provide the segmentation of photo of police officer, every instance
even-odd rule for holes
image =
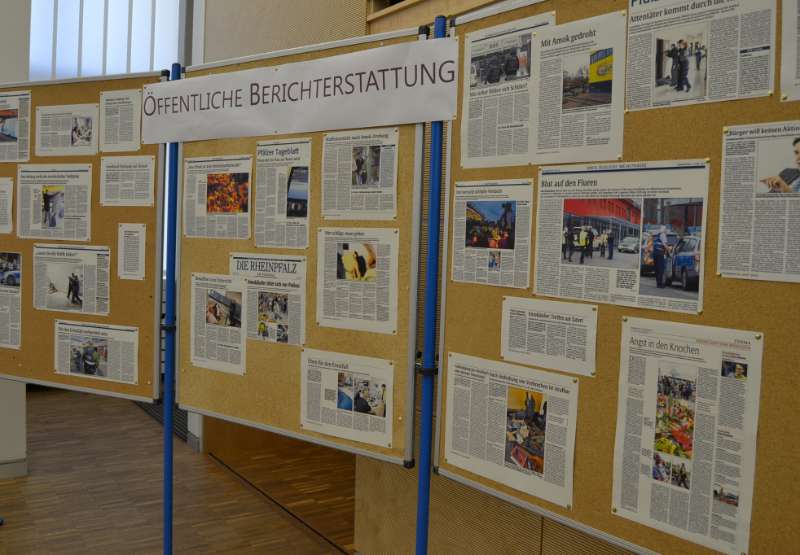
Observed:
[[[707,28],[705,24],[694,24],[659,30],[655,40],[655,61],[653,102],[666,101],[672,102],[701,98],[706,96],[708,51]]]

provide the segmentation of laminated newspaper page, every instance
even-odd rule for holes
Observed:
[[[397,334],[399,230],[395,229],[365,228],[361,229],[319,228],[318,233],[318,257],[316,295],[317,325],[389,334]]]
[[[91,164],[61,164],[57,165],[18,165],[17,196],[17,233],[20,238],[34,238],[64,240],[88,241],[90,237],[91,216],[92,170]]]
[[[635,110],[767,96],[773,92],[776,27],[776,0],[666,0],[652,1],[632,0],[629,12],[627,74],[627,109]]]
[[[502,306],[501,355],[504,360],[593,377],[597,371],[595,359],[597,326],[597,307],[593,305],[504,296]]]
[[[88,156],[97,154],[98,150],[97,128],[99,124],[99,104],[77,104],[73,105],[39,106],[36,110],[36,156]]]
[[[13,228],[13,178],[0,177],[0,234],[8,234],[12,232]]]
[[[452,277],[454,281],[520,288],[529,287],[530,245],[532,218],[533,185],[530,179],[517,180],[462,182],[456,183],[454,200]]]
[[[800,0],[782,0],[782,35],[781,58],[781,101],[795,101],[800,100],[800,42],[797,37],[800,32]]]
[[[718,271],[723,277],[791,282],[800,282],[800,258],[798,254],[798,231],[800,227],[800,121],[787,121],[741,126],[728,127],[724,131],[718,259]]]
[[[84,314],[109,315],[110,298],[110,249],[104,246],[35,244],[33,249],[34,265],[34,308],[41,310],[72,312]]]
[[[245,374],[246,335],[243,329],[243,320],[246,316],[247,302],[244,279],[238,276],[193,273],[191,284],[192,289],[191,326],[191,361],[194,366],[240,375]]]
[[[0,252],[0,348],[19,349],[21,345],[21,303],[22,255],[18,252]]]
[[[224,239],[250,239],[250,190],[252,163],[252,156],[246,156],[222,156],[207,158],[186,158],[184,162],[183,213],[184,234],[188,237],[200,237]]]
[[[12,92],[0,92],[0,162],[28,162],[30,157],[29,143],[30,139],[30,117],[31,91],[14,91]]]
[[[301,138],[278,141],[258,142],[256,148],[256,177],[254,234],[256,246],[305,249],[308,245],[309,233],[311,138]]]
[[[613,511],[616,515],[725,553],[736,555],[748,553],[752,505],[763,342],[761,333],[635,318],[623,320],[613,484]]]
[[[100,120],[99,124],[100,140],[100,151],[107,152],[138,151],[141,146],[140,133],[141,129],[142,91],[138,89],[132,90],[104,91],[100,92]]]
[[[145,266],[146,224],[128,223],[120,223],[118,230],[118,242],[117,275],[119,279],[136,280],[143,280],[145,277]]]
[[[538,164],[622,159],[623,149],[625,61],[625,36],[626,12],[615,11],[604,15],[540,29],[534,34],[533,69],[537,76],[532,99],[533,128],[535,132],[533,160]]]
[[[519,165],[531,163],[534,148],[531,99],[536,86],[534,77],[531,73],[531,51],[534,32],[546,26],[555,24],[555,11],[467,33],[465,41],[461,130],[461,166],[467,168]]]
[[[456,353],[448,353],[445,459],[447,463],[564,507],[572,505],[574,452],[578,397],[578,379]]]
[[[306,257],[250,253],[230,253],[230,274],[244,277],[246,281],[246,290],[248,313],[246,319],[246,334],[248,339],[284,344],[301,345],[305,343],[306,277],[307,265]]]
[[[393,367],[391,361],[376,358],[309,349],[304,349],[301,358],[301,428],[337,437],[384,447],[391,447],[393,412]]]
[[[139,331],[136,327],[56,320],[55,324],[54,351],[55,370],[57,374],[76,376],[128,384],[138,384],[138,359]]]
[[[683,160],[540,168],[534,294],[677,312],[698,313],[702,310],[705,224],[707,212],[709,168],[705,160]]]
[[[154,202],[155,156],[102,156],[101,161],[100,201],[103,206],[153,206]]]
[[[399,128],[390,128],[357,130],[325,134],[323,139],[322,216],[327,219],[365,220],[388,220],[396,217],[398,152],[399,142]]]

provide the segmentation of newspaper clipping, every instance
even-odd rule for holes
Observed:
[[[248,339],[284,344],[301,345],[305,343],[306,275],[306,258],[301,256],[272,255],[251,253],[230,253],[230,274],[245,277],[248,308],[246,334]]]
[[[136,280],[143,280],[145,277],[145,255],[146,233],[146,224],[126,223],[120,223],[118,231],[118,245],[117,274],[119,279]]]
[[[517,20],[467,34],[465,42],[463,97],[461,128],[461,166],[467,168],[518,165],[531,163],[533,145],[531,135],[533,131],[531,101],[536,86],[531,71],[531,47],[535,31],[546,26],[555,24],[554,12]]]
[[[36,110],[36,156],[88,156],[97,154],[98,150],[97,130],[99,109],[99,104],[75,104],[77,105],[39,106]]]
[[[724,134],[718,260],[718,271],[723,277],[791,282],[800,282],[800,244],[797,240],[800,223],[800,121],[787,121],[726,128]]]
[[[191,341],[191,362],[196,366],[244,376],[245,371],[246,335],[242,328],[247,306],[244,278],[237,276],[192,273]]]
[[[781,101],[795,101],[800,100],[800,41],[797,37],[800,33],[800,0],[782,0],[782,36],[781,59]]]
[[[72,312],[84,314],[109,315],[110,285],[110,249],[104,246],[35,244],[33,249],[34,263],[34,308],[41,310]]]
[[[658,2],[633,1],[629,13],[628,38],[627,102],[629,110],[635,110],[766,96],[773,91],[776,20],[776,0],[662,0]]]
[[[183,211],[184,233],[187,237],[201,237],[225,239],[250,239],[250,189],[252,162],[252,156],[223,156],[211,158],[185,158],[184,173]]]
[[[141,145],[140,137],[142,102],[142,90],[136,89],[132,90],[106,91],[100,92],[100,150],[105,152],[138,151]]]
[[[56,320],[55,325],[55,373],[60,374],[78,376],[128,384],[138,384],[138,351],[139,335],[138,328],[134,327]]]
[[[501,355],[504,360],[587,376],[594,376],[596,371],[595,361],[597,322],[597,306],[591,305],[512,297],[504,297],[502,307]]]
[[[322,214],[327,219],[368,220],[388,220],[396,217],[398,151],[399,133],[398,127],[330,133],[324,135],[323,148]]]
[[[530,246],[533,188],[532,179],[488,182],[456,182],[455,195],[452,273],[453,281],[493,285],[506,287],[525,288],[529,287]]]
[[[283,141],[257,142],[256,155],[255,234],[256,246],[305,249],[308,245],[309,232],[310,175],[311,155],[311,139],[292,139]]]
[[[0,92],[0,162],[28,162],[30,154],[29,150],[30,132],[30,115],[31,95],[30,91],[16,91],[12,92]]]
[[[697,313],[702,310],[703,289],[704,239],[709,175],[708,162],[701,160],[672,161],[541,168],[538,206],[534,292],[539,295],[559,297],[678,312]]]
[[[362,356],[309,349],[304,349],[302,354],[301,371],[301,425],[304,429],[342,438],[391,448],[393,411],[393,367],[391,361]]]
[[[626,18],[624,12],[616,11],[608,14],[556,26],[547,26],[535,33],[532,64],[537,76],[533,99],[533,128],[536,133],[534,160],[538,164],[621,159],[623,150],[625,59],[625,34]]]
[[[475,473],[523,492],[565,507],[572,505],[574,451],[578,397],[578,379],[456,353],[448,353],[445,459],[447,463]]]
[[[320,228],[317,242],[319,253],[318,257],[316,299],[318,325],[388,334],[397,334],[399,230],[395,229],[365,228],[360,229]]]
[[[13,178],[0,177],[0,234],[8,234],[12,232],[13,228]]]
[[[62,164],[60,165],[22,165],[18,166],[17,213],[17,232],[20,238],[34,238],[64,240],[88,241],[90,237],[92,180],[92,164]]]
[[[101,160],[100,201],[103,206],[153,206],[154,199],[155,156],[103,156]]]
[[[21,343],[21,285],[22,273],[21,252],[0,252],[0,348],[20,349]]]
[[[720,551],[737,555],[748,552],[753,489],[762,356],[762,335],[753,332],[633,318],[623,322],[617,425],[614,458],[613,507],[617,515]]]

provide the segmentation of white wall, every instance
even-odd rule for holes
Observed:
[[[0,49],[0,83],[28,81],[29,63],[30,0],[0,0]]]

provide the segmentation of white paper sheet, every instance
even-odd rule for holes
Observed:
[[[76,104],[74,105],[46,106],[38,106],[36,110],[36,156],[89,156],[97,154],[98,148],[99,104]]]
[[[65,240],[89,241],[91,229],[92,164],[70,164],[48,165],[32,164],[18,166],[17,193],[17,233],[20,238],[35,238]]]
[[[100,202],[104,206],[154,206],[154,185],[156,160],[154,156],[102,156],[101,161]]]
[[[138,280],[143,280],[145,277],[145,267],[146,224],[126,223],[120,223],[118,231],[118,243],[117,274],[119,279]]]
[[[141,146],[141,131],[142,90],[137,89],[133,90],[104,91],[100,93],[100,151],[107,152],[138,151]]]
[[[0,234],[10,234],[13,230],[13,178],[0,177]]]
[[[54,367],[57,374],[129,384],[138,384],[139,331],[136,327],[56,320],[54,328]]]

